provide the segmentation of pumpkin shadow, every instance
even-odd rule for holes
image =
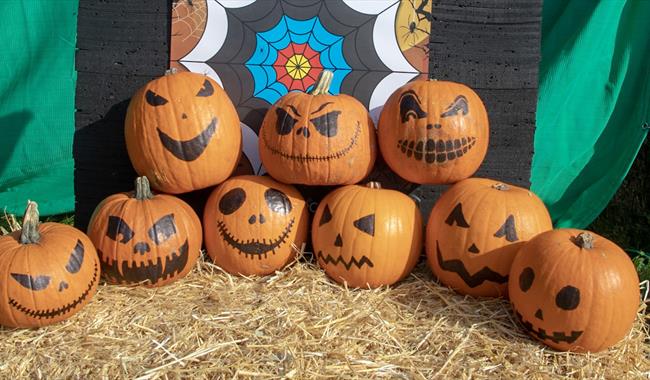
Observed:
[[[2,132],[2,139],[0,145],[0,178],[7,174],[6,172],[16,147],[26,129],[27,126],[33,118],[33,113],[26,110],[21,110],[0,116],[0,132]],[[6,186],[11,184],[4,183],[0,183],[0,192]]]

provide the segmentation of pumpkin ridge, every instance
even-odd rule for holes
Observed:
[[[244,242],[236,238],[231,234],[223,221],[218,221],[217,225],[219,232],[226,243],[239,251],[239,255],[243,253],[246,257],[250,256],[251,259],[257,256],[260,260],[263,254],[265,259],[270,251],[275,254],[274,250],[282,246],[286,241],[293,227],[296,218],[292,218],[279,237],[265,244],[265,239],[261,242],[256,239],[251,239]]]

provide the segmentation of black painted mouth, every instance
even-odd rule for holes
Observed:
[[[345,270],[350,270],[353,265],[360,269],[362,266],[366,265],[372,268],[374,265],[370,259],[364,255],[358,261],[353,255],[347,263],[341,255],[335,258],[328,254],[324,256],[321,250],[317,253],[317,257],[325,262],[325,264],[334,264],[335,266],[341,264],[347,269]]]
[[[48,319],[53,318],[66,313],[75,308],[84,301],[94,286],[98,279],[99,272],[97,263],[95,261],[94,266],[94,270],[93,277],[86,290],[76,299],[72,302],[64,306],[57,309],[35,310],[30,309],[22,305],[12,298],[9,298],[9,304],[19,311],[33,318],[44,319],[42,318]]]
[[[357,124],[354,135],[350,139],[350,143],[344,148],[332,154],[324,156],[300,155],[291,155],[277,149],[269,145],[268,138],[265,133],[263,140],[266,146],[268,147],[272,154],[279,155],[285,159],[297,161],[302,162],[323,161],[327,161],[340,158],[348,154],[357,143],[359,136],[361,133],[361,125],[358,121]]]
[[[436,242],[437,258],[439,266],[444,270],[455,273],[460,276],[463,281],[471,288],[477,287],[486,281],[494,282],[500,284],[505,284],[508,280],[508,275],[504,276],[486,267],[483,268],[474,274],[470,275],[463,262],[457,259],[444,260],[441,253],[438,240]]]
[[[440,140],[431,139],[423,140],[399,140],[397,146],[408,158],[412,157],[418,161],[425,161],[430,164],[440,164],[448,161],[452,161],[463,156],[476,144],[477,137],[464,137],[460,139]]]
[[[191,161],[195,160],[203,153],[210,141],[216,131],[218,117],[213,117],[209,125],[198,135],[190,140],[182,141],[176,140],[174,139],[158,128],[158,134],[161,142],[164,147],[177,158],[184,161]]]
[[[568,335],[563,332],[552,332],[550,336],[544,329],[536,329],[530,322],[526,321],[523,317],[519,312],[515,310],[516,315],[520,323],[533,335],[538,338],[542,340],[550,340],[557,343],[565,342],[571,344],[573,343],[582,335],[583,331],[572,331],[570,335]]]
[[[217,224],[219,231],[224,240],[232,247],[238,250],[241,255],[242,253],[253,260],[256,256],[261,261],[262,257],[267,258],[269,252],[275,254],[275,250],[285,243],[290,234],[296,218],[292,218],[280,236],[268,242],[264,239],[260,241],[256,239],[252,239],[245,241],[240,241],[231,234],[223,221],[218,221]]]
[[[189,254],[189,246],[187,238],[185,242],[179,249],[179,254],[172,252],[171,255],[166,256],[164,266],[161,257],[158,257],[156,263],[149,260],[148,263],[140,263],[139,267],[136,263],[126,261],[122,261],[120,273],[118,261],[114,260],[110,264],[107,259],[105,262],[103,253],[99,251],[100,257],[102,257],[102,267],[104,275],[115,282],[120,283],[140,283],[146,281],[152,285],[156,284],[160,280],[164,281],[177,275],[185,268],[188,262]],[[132,267],[128,266],[132,263]]]

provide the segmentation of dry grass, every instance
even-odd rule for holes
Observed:
[[[627,378],[649,377],[650,371],[650,349],[645,342],[649,336],[641,313],[630,335],[613,349],[595,356],[554,352],[530,340],[515,323],[505,301],[465,298],[436,284],[422,264],[408,279],[393,288],[370,291],[347,290],[329,281],[319,269],[303,261],[273,276],[248,279],[227,275],[208,262],[200,261],[197,268],[185,279],[161,289],[130,288],[102,285],[92,302],[82,311],[66,322],[37,330],[0,330],[0,374],[1,378],[199,378],[329,378],[334,379],[373,378],[420,379],[447,378]]]

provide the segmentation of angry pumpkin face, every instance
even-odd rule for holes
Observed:
[[[459,83],[430,80],[416,80],[401,87],[393,93],[382,110],[378,126],[378,133],[380,148],[383,156],[392,170],[405,179],[419,184],[436,184],[453,183],[471,176],[480,166],[487,151],[489,136],[488,118],[484,105],[476,93],[468,87]]]
[[[277,182],[268,177],[254,176],[240,176],[231,178],[214,190],[207,202],[204,216],[205,236],[207,252],[214,262],[229,273],[247,275],[266,275],[280,269],[290,262],[301,248],[307,237],[308,221],[308,212],[303,198],[294,187]]]

